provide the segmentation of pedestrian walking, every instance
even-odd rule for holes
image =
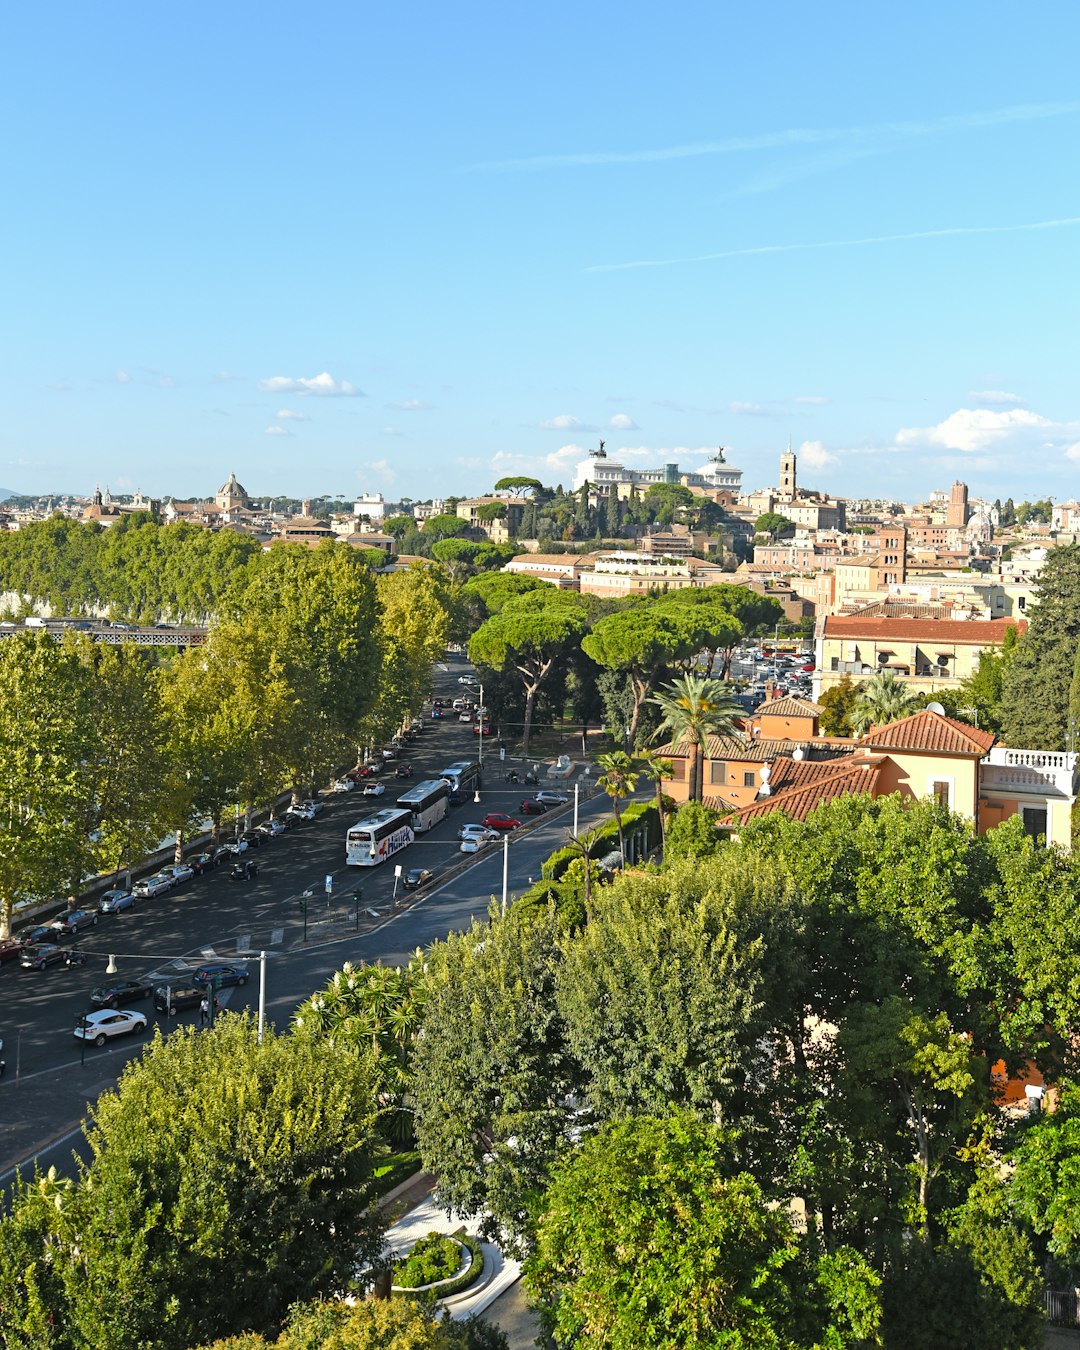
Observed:
[[[200,1026],[205,1027],[207,1023],[209,1015],[209,1003],[208,999],[205,995],[200,1002]]]

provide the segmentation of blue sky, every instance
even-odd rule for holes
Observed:
[[[801,480],[834,492],[915,499],[962,476],[980,495],[1072,497],[1080,468],[1080,392],[1076,382],[1080,215],[1080,101],[1075,72],[1080,16],[1075,5],[795,3],[464,5],[63,5],[46,2],[7,11],[0,60],[3,157],[0,485],[17,491],[127,489],[182,495],[211,493],[232,469],[253,493],[383,492],[390,496],[482,491],[507,472],[569,483],[574,463],[603,435],[613,458],[696,467],[721,442],[751,488],[775,482],[777,456],[789,441],[801,452]]]

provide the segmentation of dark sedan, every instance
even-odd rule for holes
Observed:
[[[149,998],[153,992],[153,985],[144,981],[119,981],[104,987],[96,988],[91,992],[89,1001],[92,1006],[100,1008],[117,1008],[124,1002]]]
[[[403,884],[406,889],[418,889],[430,883],[433,879],[433,874],[430,870],[418,867],[408,870],[403,879]]]
[[[24,945],[20,940],[12,938],[8,939],[0,940],[0,964],[6,961],[19,959],[24,951]]]
[[[187,862],[196,876],[202,875],[216,866],[216,856],[208,851],[188,858]]]
[[[527,815],[541,815],[546,813],[548,809],[548,805],[544,802],[536,798],[521,800],[520,807],[521,813]]]
[[[198,1007],[204,997],[204,991],[192,985],[160,984],[154,988],[153,996],[154,1006],[157,1011],[173,1014]]]
[[[212,986],[216,988],[246,984],[249,977],[248,967],[229,963],[209,963],[198,968],[191,977],[194,985],[202,987]]]

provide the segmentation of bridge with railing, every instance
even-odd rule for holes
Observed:
[[[0,624],[0,638],[11,637],[24,632],[46,632],[55,639],[70,631],[82,632],[94,641],[114,645],[133,643],[138,645],[179,648],[201,645],[206,641],[207,629],[196,626],[168,627],[129,625],[89,625],[58,621],[46,621],[40,625]]]

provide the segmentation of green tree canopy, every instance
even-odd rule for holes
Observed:
[[[781,514],[771,511],[760,514],[755,521],[754,529],[756,534],[768,536],[770,539],[774,539],[794,529],[793,522]]]
[[[14,1285],[0,1258],[1,1298],[9,1325],[32,1315],[36,1300],[47,1291],[64,1346],[100,1346],[128,1350],[151,1344],[165,1350],[185,1350],[212,1337],[275,1328],[294,1302],[343,1289],[357,1269],[377,1259],[383,1223],[371,1206],[374,1108],[366,1063],[355,1053],[336,1053],[311,1040],[265,1032],[260,1043],[252,1020],[225,1015],[209,1033],[187,1029],[153,1041],[142,1058],[129,1061],[117,1089],[98,1098],[88,1135],[92,1156],[74,1187],[51,1205],[40,1202],[40,1180],[17,1186],[10,1215],[0,1219],[0,1234],[32,1217],[51,1269]]]
[[[733,720],[741,711],[724,685],[718,681],[687,673],[674,680],[650,699],[660,710],[661,720],[656,739],[662,734],[669,737],[674,749],[685,745],[690,751],[690,798],[697,801],[702,800],[703,788],[701,768],[707,749],[707,735],[725,735],[731,731]]]
[[[1051,549],[1039,572],[1036,604],[1029,610],[1027,631],[1017,641],[1014,653],[1002,676],[1000,707],[1002,733],[1009,746],[1063,751],[1072,745],[1076,732],[1069,724],[1069,700],[1080,633],[1080,545],[1074,544]]]
[[[525,696],[525,709],[522,733],[523,752],[527,757],[537,694],[558,660],[578,645],[588,626],[587,613],[576,597],[549,588],[546,595],[507,601],[499,613],[488,619],[474,634],[469,643],[469,657],[477,664],[499,671],[509,666],[518,673]]]
[[[876,1276],[856,1253],[844,1251],[808,1271],[799,1259],[798,1244],[786,1215],[769,1207],[754,1177],[737,1169],[732,1141],[717,1127],[680,1113],[662,1121],[641,1115],[603,1128],[561,1166],[549,1191],[539,1227],[537,1248],[526,1269],[529,1288],[549,1307],[549,1323],[557,1345],[592,1350],[705,1349],[721,1345],[788,1348],[815,1343],[840,1349],[871,1344],[880,1318]]]

